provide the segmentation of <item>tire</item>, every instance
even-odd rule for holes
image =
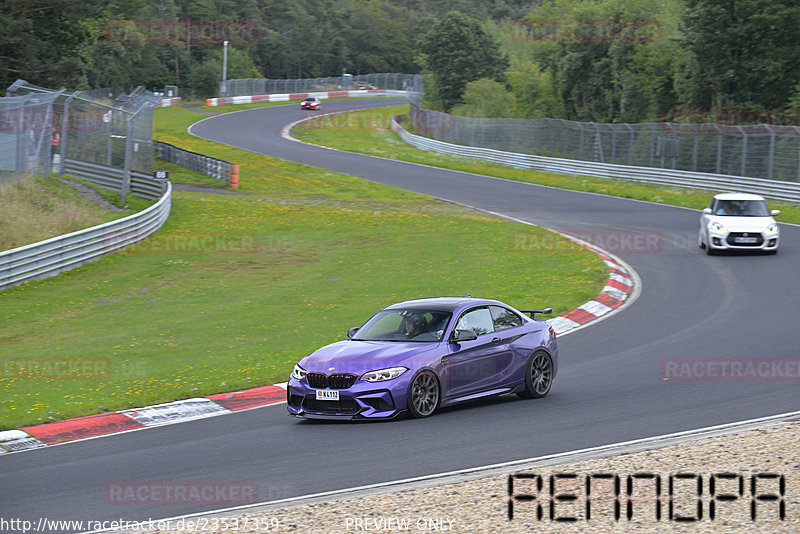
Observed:
[[[438,406],[440,399],[440,387],[437,377],[430,371],[425,370],[419,373],[412,381],[409,387],[407,405],[408,413],[414,418],[423,418],[432,415]]]
[[[551,387],[553,379],[553,364],[551,356],[546,352],[542,350],[536,350],[530,357],[526,366],[524,388],[522,392],[516,394],[522,398],[540,398],[546,396]]]
[[[698,245],[700,249],[705,249],[706,247],[705,243],[703,241],[702,236],[702,232],[698,232]]]

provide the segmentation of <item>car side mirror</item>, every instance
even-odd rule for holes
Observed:
[[[456,330],[451,337],[451,342],[460,342],[469,341],[477,339],[477,336],[475,332],[471,330]]]
[[[348,339],[351,339],[360,328],[361,327],[352,327],[347,331],[347,335]]]
[[[705,214],[711,214],[712,212],[711,208],[709,207],[707,207],[702,210],[702,212]]]
[[[780,215],[781,211],[779,210],[773,210],[770,212],[773,217],[776,216]]]

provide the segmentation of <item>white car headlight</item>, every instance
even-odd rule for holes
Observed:
[[[726,231],[726,227],[722,224],[716,221],[714,221],[709,224],[709,228],[711,231],[718,232],[724,232]]]
[[[370,382],[376,382],[390,380],[399,377],[409,369],[402,367],[395,367],[380,370],[372,371],[363,374],[361,379]]]
[[[293,369],[291,375],[291,377],[297,379],[297,380],[301,380],[305,378],[307,373],[303,368],[296,364]]]
[[[773,233],[777,232],[777,223],[772,223],[768,225],[765,230],[766,233]]]

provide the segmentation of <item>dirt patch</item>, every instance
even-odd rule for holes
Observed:
[[[107,211],[120,212],[127,211],[113,204],[94,189],[82,183],[73,181],[71,180],[61,179],[75,189],[84,197],[94,202]]]

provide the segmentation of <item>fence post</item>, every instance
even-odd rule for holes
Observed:
[[[655,127],[651,125],[650,132],[650,141],[649,166],[652,167],[654,166],[654,150],[656,141],[655,134]]]
[[[767,178],[771,180],[773,179],[774,158],[775,146],[775,132],[770,124],[764,124],[770,132],[770,141],[768,161],[768,174]]]
[[[737,130],[738,129],[742,135],[742,152],[741,171],[740,175],[745,176],[746,169],[747,147],[747,142],[748,138],[747,133],[742,126],[737,126]]]
[[[77,93],[76,91],[67,98],[64,104],[64,108],[62,120],[62,129],[60,141],[60,156],[58,174],[63,176],[65,163],[67,138],[69,118],[69,105]]]
[[[798,160],[797,177],[797,181],[800,182],[800,135],[798,137],[799,144],[798,145]],[[796,126],[795,127],[795,132],[799,134],[800,134],[800,128],[800,127]]]
[[[629,165],[633,165],[633,160],[635,148],[635,133],[633,128],[629,123],[624,123],[629,130],[630,139],[629,150],[629,158],[628,156]]]
[[[133,119],[135,114],[127,116],[126,134],[125,155],[121,188],[121,202],[124,206],[127,194],[130,188],[130,184],[131,166],[133,154]]]
[[[33,97],[32,93],[25,96],[19,108],[18,115],[16,142],[16,152],[15,177],[18,179],[28,173],[29,161],[29,154],[31,150],[30,141],[30,137],[27,133],[30,127],[29,123],[27,110],[30,102]],[[12,91],[9,87],[8,92]]]

